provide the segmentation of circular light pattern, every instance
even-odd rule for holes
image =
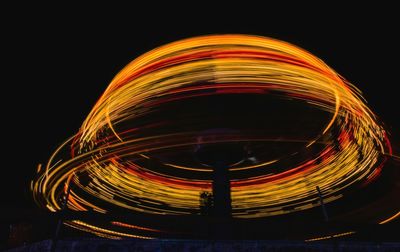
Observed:
[[[306,51],[288,43],[265,37],[242,35],[211,35],[181,40],[155,49],[134,60],[115,76],[82,125],[78,133],[57,149],[45,167],[39,166],[38,177],[32,184],[35,201],[53,211],[62,210],[61,198],[69,191],[67,207],[72,210],[105,212],[120,209],[159,215],[181,215],[200,214],[200,192],[212,191],[211,168],[193,159],[196,145],[240,144],[246,152],[246,158],[230,167],[231,182],[232,214],[234,218],[252,218],[273,216],[312,208],[318,205],[317,185],[322,189],[325,203],[341,198],[345,189],[367,184],[378,177],[386,159],[384,154],[391,154],[390,145],[384,130],[363,100],[359,91],[319,59]],[[106,235],[104,230],[93,231],[94,226],[74,221],[68,225]]]

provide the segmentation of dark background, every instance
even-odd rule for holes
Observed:
[[[198,35],[232,33],[241,33],[268,36],[287,41],[306,49],[323,60],[340,74],[360,89],[371,107],[386,125],[398,145],[400,122],[398,86],[399,66],[399,17],[394,6],[334,6],[328,3],[324,6],[293,6],[288,3],[278,7],[268,6],[246,6],[236,5],[235,11],[230,10],[231,4],[220,9],[197,1],[185,9],[176,9],[172,12],[154,2],[147,7],[131,6],[101,6],[84,6],[22,5],[2,9],[6,15],[2,18],[2,62],[1,109],[2,117],[1,208],[2,223],[16,221],[37,211],[30,198],[29,183],[39,163],[45,163],[56,147],[77,131],[84,119],[115,74],[134,58],[151,49],[172,41]]]

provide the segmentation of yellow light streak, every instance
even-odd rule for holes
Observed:
[[[212,191],[212,181],[201,177],[195,179],[173,174],[166,174],[146,164],[157,159],[160,167],[202,174],[210,173],[212,169],[208,167],[184,165],[169,161],[158,160],[155,153],[173,152],[179,149],[192,147],[198,144],[199,131],[177,129],[167,133],[157,133],[168,126],[173,129],[175,125],[170,122],[156,122],[125,129],[125,122],[141,122],[142,117],[175,100],[182,100],[192,97],[234,93],[240,90],[245,94],[251,90],[266,97],[275,91],[293,100],[302,100],[317,110],[325,111],[329,116],[313,139],[302,140],[306,149],[318,145],[323,147],[321,152],[300,162],[287,163],[278,159],[251,164],[243,162],[230,167],[230,172],[266,171],[261,175],[254,175],[231,181],[232,210],[234,218],[255,218],[273,216],[313,208],[318,197],[315,187],[320,186],[326,203],[339,199],[345,189],[356,184],[370,181],[377,178],[385,161],[384,155],[392,155],[386,131],[366,104],[357,88],[349,83],[321,60],[304,50],[286,42],[264,37],[247,35],[212,35],[181,40],[155,49],[135,59],[116,75],[84,121],[78,133],[56,149],[43,169],[38,165],[38,175],[31,185],[35,202],[51,211],[59,211],[61,207],[58,200],[66,193],[66,183],[72,187],[67,207],[75,211],[93,210],[104,213],[108,210],[107,206],[117,206],[128,211],[162,215],[187,215],[199,212],[199,194],[204,191]],[[258,135],[254,137],[223,136],[202,143],[262,142],[267,136]],[[128,235],[97,228],[86,223],[75,221],[68,225],[96,233],[116,237]],[[282,168],[280,172],[272,172],[267,169],[273,166]],[[97,201],[103,202],[99,207]],[[286,210],[290,206],[294,210]]]

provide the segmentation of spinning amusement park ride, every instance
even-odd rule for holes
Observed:
[[[285,219],[295,215],[312,223],[323,202],[336,211],[331,218],[343,221],[358,209],[355,193],[372,188],[385,176],[393,177],[395,171],[385,175],[392,152],[388,134],[362,98],[359,91],[318,58],[302,49],[288,43],[265,37],[242,35],[215,35],[191,38],[171,43],[153,50],[134,60],[116,75],[85,120],[79,131],[55,151],[46,165],[38,167],[38,175],[31,184],[36,203],[54,213],[66,208],[71,214],[63,223],[68,226],[108,238],[207,237],[211,235],[228,238],[241,227],[256,227],[258,223],[284,223]],[[398,202],[392,207],[368,217],[368,222],[385,224],[399,217]],[[254,231],[254,235],[259,237],[262,232]],[[355,204],[342,203],[351,201]]]

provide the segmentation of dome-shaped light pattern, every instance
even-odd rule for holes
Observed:
[[[212,35],[180,40],[155,49],[137,58],[116,75],[83,123],[78,133],[57,149],[45,167],[39,167],[38,178],[33,181],[32,188],[36,202],[52,211],[62,210],[61,199],[70,187],[67,208],[77,211],[94,211],[105,213],[116,208],[131,212],[159,215],[184,215],[199,214],[199,193],[212,190],[212,168],[195,161],[193,153],[198,144],[240,143],[251,148],[246,159],[230,166],[231,182],[232,214],[233,218],[255,218],[282,215],[289,212],[304,210],[318,206],[318,195],[315,188],[320,186],[326,203],[339,199],[346,188],[366,185],[379,176],[387,155],[391,153],[391,147],[385,131],[363,100],[359,91],[319,59],[308,52],[289,43],[265,37],[244,35]],[[128,232],[99,227],[94,224],[73,220],[66,225],[108,237],[143,237]],[[138,226],[114,221],[113,226],[125,227],[129,230],[141,230]],[[236,114],[228,109],[236,110],[245,107],[253,112]],[[295,106],[305,108],[313,113],[300,115]],[[280,104],[284,104],[284,115],[280,117]],[[277,102],[263,103],[264,99]]]

